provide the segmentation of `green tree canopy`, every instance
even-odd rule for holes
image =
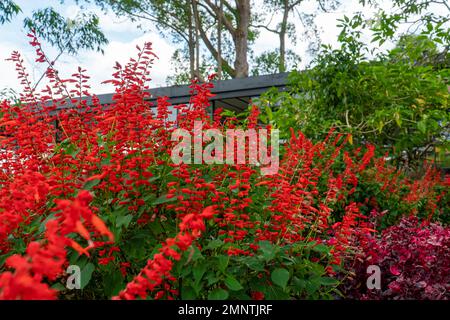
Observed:
[[[109,43],[99,25],[99,19],[95,14],[88,12],[78,14],[76,18],[72,19],[68,19],[50,7],[34,10],[32,15],[23,19],[24,26],[29,32],[33,31],[42,39],[46,41],[59,50],[60,54],[65,53],[73,55],[77,54],[81,50],[93,50],[103,52],[103,46]],[[11,0],[2,0],[0,3],[0,24],[9,23],[18,14],[22,11],[19,5]]]

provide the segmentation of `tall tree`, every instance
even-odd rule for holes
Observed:
[[[217,70],[218,78],[221,79],[222,77],[222,62],[221,58],[222,46],[222,23],[221,19],[218,19],[217,28],[217,48],[218,52],[217,57],[217,66],[218,64]],[[219,0],[220,4],[218,6],[220,14],[221,13],[223,13],[223,4],[224,0]],[[216,5],[217,7],[217,2]]]
[[[251,12],[250,0],[237,0],[233,1],[223,0],[219,4],[214,0],[175,0],[171,1],[157,0],[78,0],[78,3],[94,3],[106,10],[110,9],[118,16],[127,16],[135,21],[149,21],[154,22],[163,35],[167,36],[169,29],[173,42],[178,43],[183,42],[187,48],[190,64],[190,69],[192,74],[192,64],[197,65],[194,69],[200,68],[200,50],[195,49],[201,45],[196,38],[197,31],[201,42],[202,46],[213,60],[221,65],[223,72],[232,77],[248,77],[249,69],[248,58],[249,44],[255,36],[250,32]],[[216,25],[219,21],[221,25],[221,32],[218,38]],[[227,50],[219,49],[217,43],[220,37],[222,48],[227,48]]]
[[[279,39],[279,45],[278,50],[266,52],[256,59],[258,68],[262,68],[257,72],[272,71],[276,65],[278,72],[285,72],[288,68],[288,62],[292,62],[289,66],[295,65],[294,61],[301,58],[293,52],[287,49],[287,40],[289,39],[295,43],[298,37],[295,24],[292,20],[295,16],[302,23],[304,28],[303,37],[308,38],[310,52],[316,51],[320,43],[319,31],[314,19],[318,12],[325,12],[331,9],[335,9],[341,2],[338,0],[322,0],[314,1],[314,8],[307,11],[302,5],[311,5],[311,1],[301,0],[264,0],[265,11],[272,13],[264,20],[260,18],[254,26],[256,28],[264,29],[277,35]],[[272,21],[278,21],[274,27],[272,22]],[[281,17],[278,19],[273,19],[277,16]]]

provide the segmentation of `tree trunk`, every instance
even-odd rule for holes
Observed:
[[[200,22],[199,18],[200,19],[198,14],[195,14],[197,3],[195,2],[199,0],[195,0],[192,2],[194,13],[194,19],[195,39],[195,72],[194,70],[195,76],[199,79],[201,79],[200,68],[200,56],[199,58],[200,52],[200,41],[199,43],[200,38],[199,34]]]
[[[187,0],[188,20],[189,24],[188,31],[188,49],[189,53],[190,71],[190,78],[191,80],[195,78],[195,46],[194,39],[193,22],[192,9],[190,5],[190,0]]]
[[[237,26],[235,32],[233,36],[233,40],[235,45],[235,57],[234,68],[236,73],[234,77],[239,78],[248,77],[249,67],[247,59],[248,47],[248,33],[250,21],[250,0],[236,0],[237,14],[238,12],[237,21]]]
[[[222,77],[222,64],[221,51],[222,43],[221,45],[222,39],[222,20],[219,16],[223,14],[223,0],[218,0],[220,1],[219,8],[220,15],[218,15],[217,20],[218,25],[217,32],[217,59],[218,66],[217,71],[217,76],[220,81]]]
[[[200,66],[200,40],[199,33],[198,24],[196,25],[195,36],[195,53],[196,61],[195,66],[196,72],[196,77],[199,79],[201,79]]]
[[[195,17],[196,21],[199,21],[198,28],[199,26],[198,30],[203,41],[206,47],[210,52],[215,59],[218,60],[219,53],[218,52],[206,33],[202,26],[201,19],[199,15],[199,13],[197,5],[197,0],[193,0],[192,3],[193,9],[193,13]],[[222,55],[220,55],[220,59],[222,66],[223,71],[224,71],[229,74],[232,78],[236,78],[236,73],[234,68],[230,66],[230,65],[227,60],[224,59]]]
[[[281,24],[279,36],[280,43],[279,52],[280,56],[279,63],[279,72],[285,72],[286,68],[286,37],[288,18],[290,9],[289,6],[289,0],[284,0],[283,9],[283,18]]]

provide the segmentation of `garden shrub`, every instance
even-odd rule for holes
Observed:
[[[427,299],[436,300],[449,299],[450,271],[450,228],[437,223],[421,223],[415,216],[403,218],[399,224],[384,230],[380,237],[363,242],[364,258],[358,260],[353,268],[359,271],[354,273],[362,276],[369,265],[378,265],[381,270],[381,290],[367,289],[366,280],[359,275],[354,281],[348,281],[343,287],[348,297],[363,299]]]
[[[176,122],[171,121],[168,97],[159,97],[154,107],[148,100],[147,81],[154,56],[150,42],[138,49],[138,57],[125,65],[116,64],[111,82],[116,88],[111,105],[101,105],[97,97],[89,93],[88,77],[81,67],[70,79],[62,79],[51,64],[47,71],[48,85],[41,93],[35,92],[29,81],[20,54],[15,52],[12,56],[24,88],[19,103],[2,101],[0,125],[3,129],[0,184],[0,299],[300,299],[332,299],[342,296],[339,286],[342,274],[347,274],[346,265],[361,249],[361,240],[398,221],[401,215],[414,215],[424,221],[445,220],[448,210],[448,183],[432,170],[422,179],[411,181],[400,176],[384,159],[375,157],[375,147],[349,145],[350,135],[331,132],[321,141],[314,142],[300,132],[292,130],[282,151],[279,171],[272,175],[262,175],[260,166],[248,164],[174,164],[170,155],[177,142],[172,140],[174,130],[181,128],[192,134],[195,121],[202,121],[204,128],[213,128],[222,132],[229,128],[257,128],[260,109],[253,106],[247,119],[222,118],[218,109],[212,118],[206,111],[210,104],[212,82],[193,82],[190,104],[174,106],[178,110]],[[78,266],[81,272],[80,290],[70,290],[68,266]],[[399,203],[392,212],[393,217],[378,225],[373,224],[371,213],[380,212],[391,216],[390,205]],[[29,34],[40,62],[48,61],[35,34]],[[370,190],[371,198],[365,199],[366,188]]]
[[[420,36],[412,45],[406,40],[400,42],[399,47],[370,61],[361,57],[366,46],[353,40],[343,40],[342,49],[325,48],[318,57],[313,68],[303,71],[295,71],[289,75],[290,90],[279,92],[274,88],[259,99],[259,103],[266,111],[266,121],[270,122],[287,135],[290,127],[301,129],[309,138],[321,140],[332,127],[341,132],[352,134],[352,138],[356,144],[369,143],[376,146],[380,155],[387,151],[405,167],[414,166],[426,159],[430,152],[436,151],[443,156],[449,149],[449,79],[450,73],[449,58],[438,66],[428,63],[418,63],[422,56],[428,57],[434,53],[438,55],[436,45],[424,36]]]

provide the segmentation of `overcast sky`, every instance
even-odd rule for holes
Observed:
[[[112,86],[101,84],[103,80],[109,79],[112,72],[112,67],[116,61],[124,62],[136,53],[135,46],[146,41],[152,42],[155,52],[159,58],[153,66],[151,87],[162,86],[166,85],[166,77],[172,73],[170,59],[175,49],[168,39],[164,39],[152,26],[148,24],[149,31],[137,30],[136,25],[124,18],[120,19],[115,17],[113,13],[105,14],[94,7],[89,11],[95,11],[100,18],[102,29],[110,42],[104,49],[104,54],[93,52],[82,52],[76,57],[65,55],[58,60],[57,67],[63,75],[70,75],[80,66],[86,68],[91,78],[92,91],[98,94],[112,92]],[[33,1],[27,0],[16,0],[24,12],[15,17],[12,22],[1,26],[0,41],[0,89],[8,87],[20,92],[20,86],[16,79],[13,63],[4,60],[9,57],[13,49],[21,52],[29,68],[29,72],[32,78],[39,78],[43,71],[42,67],[34,63],[34,53],[28,42],[22,23],[25,16],[30,16],[33,10],[50,6],[67,17],[75,17],[79,9],[72,1],[67,1],[62,6],[59,0]],[[321,36],[324,43],[336,46],[336,40],[338,31],[336,18],[341,18],[344,14],[350,16],[354,13],[363,9],[356,0],[342,0],[342,5],[334,12],[319,14],[316,19],[316,23],[323,31]],[[266,31],[262,33],[253,48],[256,54],[275,47],[278,43],[276,36]],[[303,58],[303,67],[308,58],[305,51],[306,43],[299,42],[296,46],[289,46]],[[46,50],[50,57],[54,57],[57,53],[49,45]],[[299,32],[303,26],[298,25]]]

